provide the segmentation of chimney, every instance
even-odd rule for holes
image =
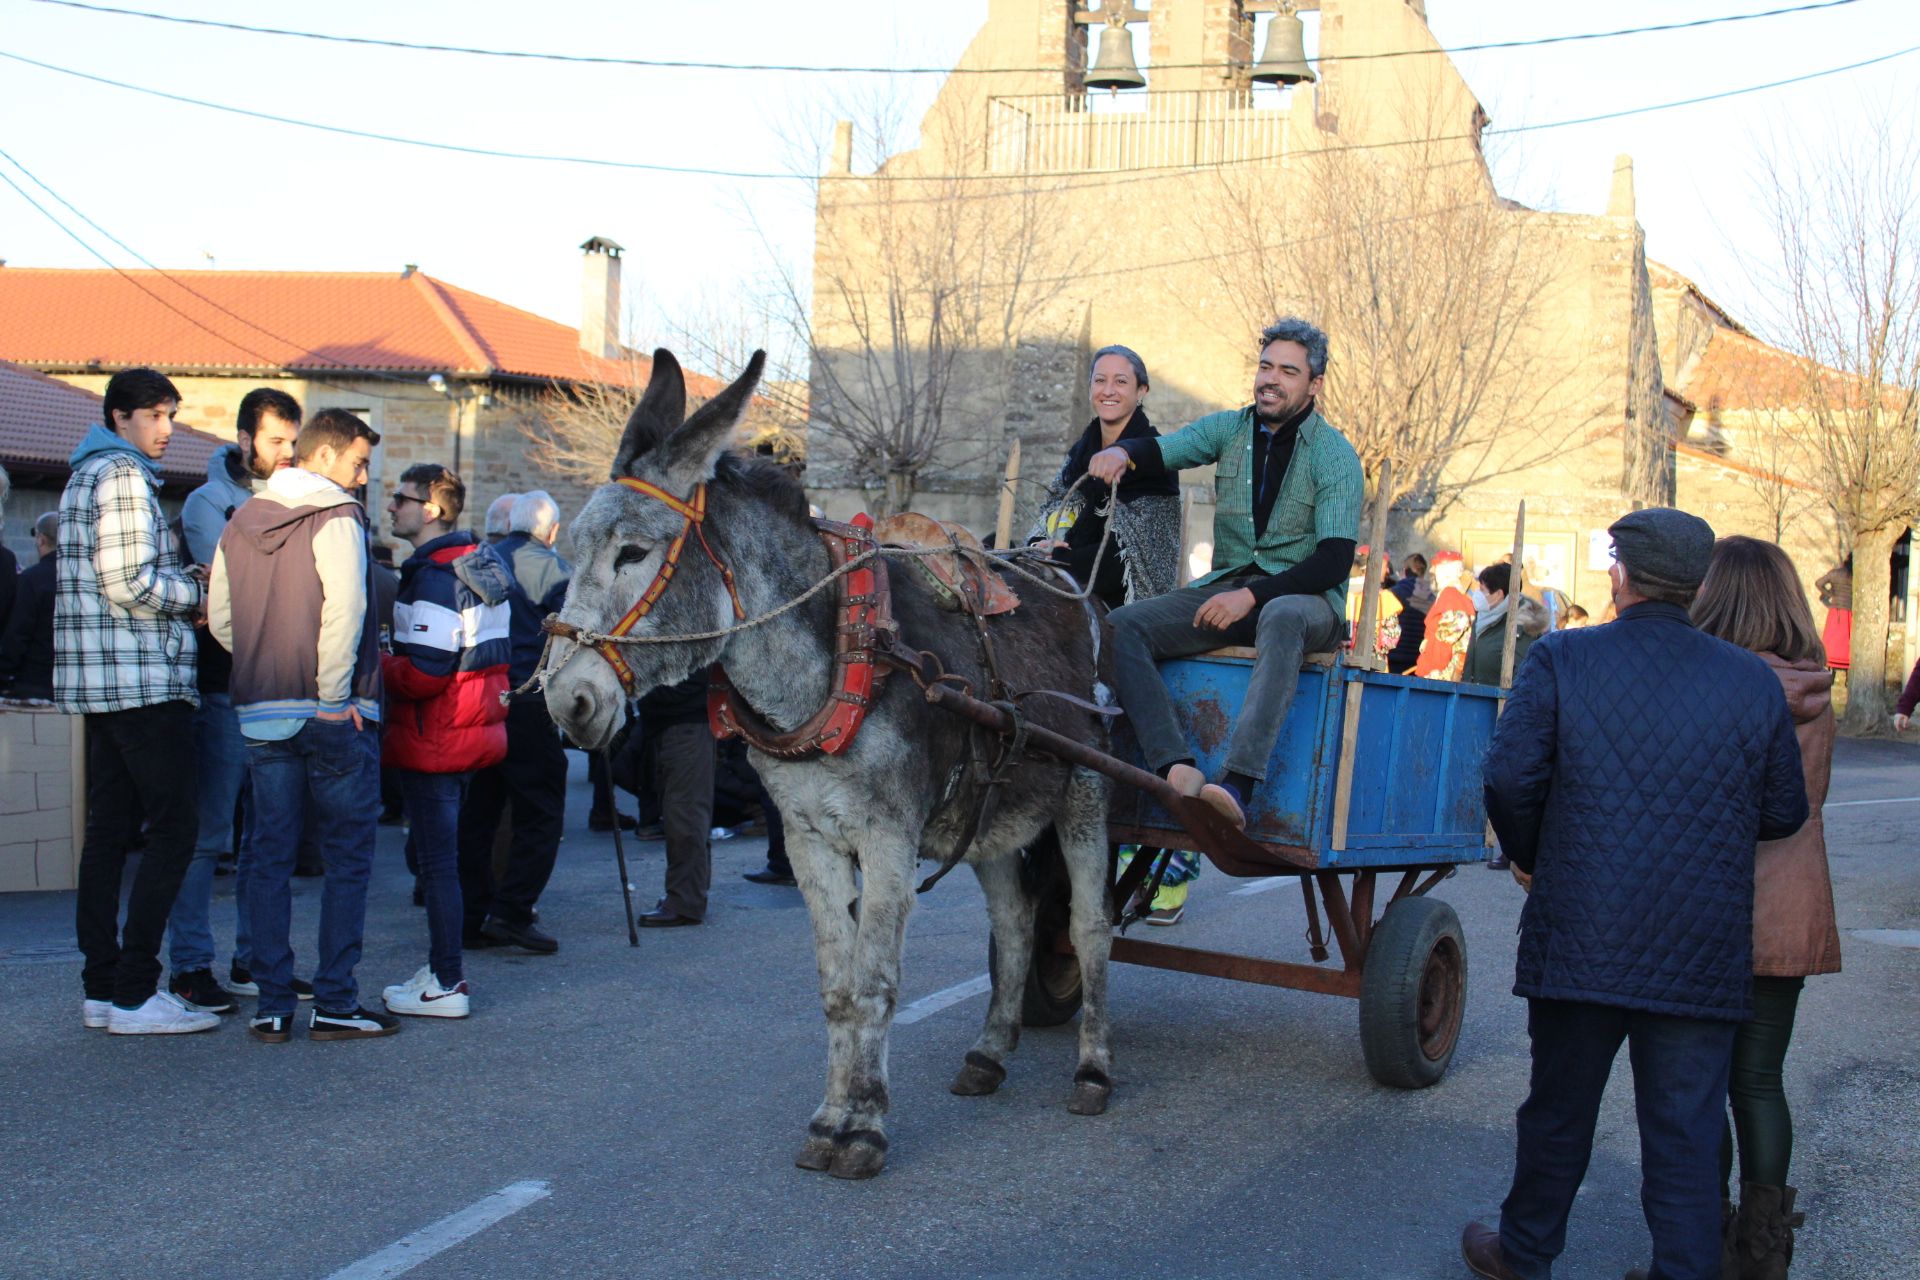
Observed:
[[[1636,202],[1632,156],[1625,154],[1618,154],[1614,166],[1607,215],[1611,217],[1636,218]]]
[[[619,322],[621,303],[621,246],[608,238],[596,236],[581,245],[584,255],[583,269],[582,320],[578,338],[582,350],[593,356],[612,358],[617,355],[619,344]]]

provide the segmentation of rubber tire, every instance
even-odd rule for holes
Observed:
[[[1410,1090],[1431,1086],[1444,1076],[1457,1046],[1466,1003],[1467,955],[1458,916],[1446,902],[1416,895],[1392,903],[1375,929],[1366,954],[1359,1011],[1362,1048],[1370,1074],[1382,1085]]]

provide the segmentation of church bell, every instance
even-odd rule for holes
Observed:
[[[1313,82],[1317,79],[1306,59],[1304,47],[1304,23],[1297,13],[1287,11],[1287,7],[1275,15],[1270,22],[1263,56],[1251,71],[1251,80],[1260,83],[1291,85],[1302,82]],[[1103,59],[1106,47],[1103,39],[1101,50]]]
[[[1088,89],[1135,89],[1144,87],[1146,82],[1134,59],[1132,34],[1124,22],[1110,23],[1101,28],[1096,61],[1085,77],[1084,83]]]

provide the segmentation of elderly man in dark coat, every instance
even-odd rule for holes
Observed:
[[[1749,1016],[1755,844],[1795,833],[1809,815],[1797,742],[1779,682],[1757,656],[1693,629],[1686,610],[1706,571],[1715,536],[1703,520],[1673,509],[1633,512],[1611,526],[1616,562],[1609,572],[1619,620],[1607,626],[1553,633],[1538,640],[1517,679],[1487,756],[1484,777],[1488,817],[1518,876],[1532,890],[1522,915],[1515,994],[1528,999],[1533,1068],[1530,1095],[1518,1111],[1516,1172],[1496,1232],[1476,1222],[1463,1233],[1462,1252],[1472,1273],[1493,1280],[1546,1278],[1564,1245],[1568,1214],[1587,1167],[1601,1095],[1622,1040],[1630,1045],[1643,1167],[1642,1203],[1653,1240],[1653,1280],[1718,1280],[1721,1263],[1720,1144],[1735,1026]]]

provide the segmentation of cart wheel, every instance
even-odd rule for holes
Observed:
[[[1077,956],[1057,954],[1052,947],[1053,940],[1068,926],[1070,915],[1070,893],[1063,876],[1048,876],[1036,888],[1035,932],[1026,985],[1023,992],[1021,1018],[1022,1025],[1030,1027],[1058,1026],[1071,1020],[1078,1011],[1083,999],[1080,965]],[[989,974],[995,973],[995,948],[990,938],[989,953]]]
[[[1382,1084],[1407,1089],[1429,1087],[1444,1076],[1456,1048],[1466,1000],[1466,955],[1462,931],[1455,911],[1442,901],[1414,895],[1391,904],[1373,934],[1366,953],[1360,1001],[1360,1028],[1363,1051],[1371,1075]]]
[[[1041,935],[1045,945],[1037,938],[1022,999],[1021,1022],[1026,1027],[1047,1027],[1061,1025],[1071,1020],[1080,1008],[1083,996],[1080,966],[1077,956],[1058,954],[1051,949],[1052,932]],[[993,972],[994,944],[989,942],[989,972]]]

